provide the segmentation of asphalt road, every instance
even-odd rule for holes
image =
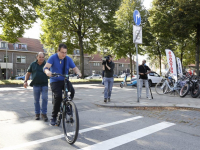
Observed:
[[[74,101],[76,104],[79,112],[80,126],[78,139],[74,145],[69,145],[63,137],[62,127],[50,127],[48,122],[38,121],[34,120],[34,113],[32,89],[31,88],[26,90],[18,88],[12,88],[8,90],[0,90],[0,117],[1,115],[0,124],[0,150],[10,149],[29,150],[56,150],[60,149],[71,150],[81,149],[86,150],[106,150],[110,149],[121,150],[130,150],[134,149],[139,150],[180,150],[199,150],[200,144],[200,133],[199,120],[194,117],[200,115],[199,111],[181,110],[168,111],[166,110],[142,110],[109,108],[98,107],[92,103],[101,97],[103,101],[103,95],[98,95],[103,92],[103,87],[93,86],[82,87],[80,86],[75,86],[76,90],[76,95]],[[51,101],[51,91],[49,91],[48,116],[50,119],[52,106]],[[183,117],[190,123],[183,122]]]

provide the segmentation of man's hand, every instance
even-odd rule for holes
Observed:
[[[46,69],[45,72],[47,76],[51,77],[52,76],[52,72]]]
[[[81,76],[83,75],[79,72],[77,73],[80,78]]]
[[[27,82],[24,82],[23,86],[25,87],[23,88],[27,88],[28,84]]]
[[[106,67],[110,70],[111,68],[107,65],[107,61],[106,63]]]

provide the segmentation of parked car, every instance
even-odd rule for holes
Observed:
[[[25,75],[21,76],[19,76],[15,77],[15,80],[25,80]],[[29,78],[30,81],[31,77],[31,75]]]
[[[85,79],[101,79],[103,77],[99,74],[94,74],[94,75],[86,77]]]
[[[114,78],[118,78],[118,77],[115,73],[113,76]]]
[[[164,78],[162,77],[157,73],[152,71],[152,72],[148,74],[148,75],[149,86],[153,86],[151,85],[161,82],[161,80]],[[137,75],[133,75],[135,76],[130,80],[132,81],[136,79],[137,77]]]
[[[73,74],[69,74],[69,79],[78,79],[79,78],[78,75]]]

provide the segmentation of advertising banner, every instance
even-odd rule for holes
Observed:
[[[174,54],[173,51],[172,51],[168,49],[165,50],[166,54],[168,63],[170,71],[170,72],[173,76],[176,81],[177,81],[177,70],[176,59]]]
[[[183,68],[182,70],[182,64],[179,58],[177,56],[177,60],[178,70],[178,75],[182,76],[183,74],[183,70],[182,72]]]

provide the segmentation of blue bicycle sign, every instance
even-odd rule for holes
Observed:
[[[133,18],[136,25],[139,26],[141,23],[141,18],[140,14],[138,10],[135,10],[133,14]]]

